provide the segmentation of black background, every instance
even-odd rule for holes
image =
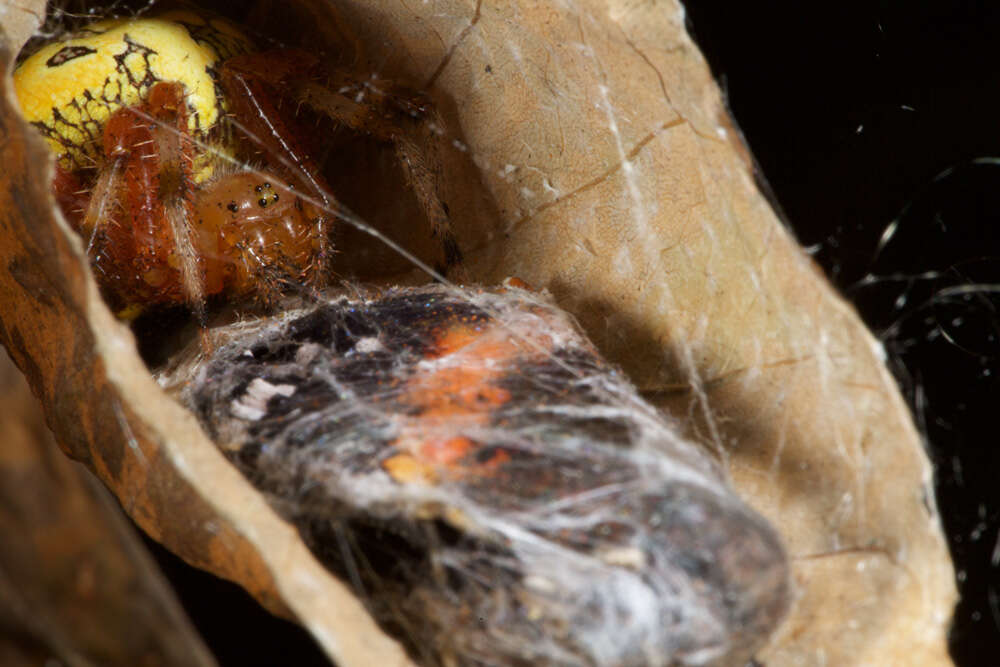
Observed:
[[[790,226],[881,339],[928,442],[936,474],[939,504],[956,567],[961,597],[951,637],[951,653],[959,665],[1000,665],[1000,606],[996,560],[1000,560],[1000,458],[995,423],[1000,406],[998,297],[977,285],[1000,287],[1000,169],[989,158],[1000,158],[1000,52],[1000,5],[994,3],[900,1],[852,3],[694,1],[687,3],[689,26],[724,88],[732,110]],[[878,252],[880,236],[897,219],[896,235]]]
[[[1000,394],[997,298],[976,285],[1000,284],[1000,166],[989,161],[1000,156],[1000,101],[997,72],[1000,11],[982,3],[918,1],[831,3],[695,0],[687,4],[689,28],[711,64],[786,221],[839,288],[846,293],[884,343],[893,368],[927,438],[938,481],[938,500],[957,571],[961,598],[951,639],[952,654],[959,665],[994,665],[1000,652],[1000,582],[993,562],[1000,525],[1000,472],[993,419]],[[289,624],[277,627],[238,590],[186,567],[154,546],[197,625],[223,664],[326,664],[303,632]],[[896,232],[880,250],[879,239],[895,219]]]

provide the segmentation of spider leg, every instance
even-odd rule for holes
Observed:
[[[388,138],[392,143],[409,185],[421,203],[430,221],[432,236],[441,244],[443,256],[443,273],[462,263],[462,257],[452,225],[448,207],[441,195],[441,186],[440,153],[438,149],[440,141],[437,132],[441,126],[436,123],[424,124],[419,122],[416,127],[411,127],[410,131],[392,135]],[[415,141],[413,137],[419,137],[424,134],[425,141]]]
[[[66,170],[57,162],[51,188],[55,198],[67,220],[78,232],[82,232],[82,220],[90,202],[88,192],[83,183],[74,172]]]
[[[193,161],[193,143],[187,128],[187,108],[181,84],[159,82],[151,88],[147,102],[151,114],[158,122],[151,127],[151,134],[159,157],[158,190],[164,216],[169,225],[175,254],[178,258],[184,297],[201,324],[205,325],[205,292],[201,272],[201,256],[196,248],[192,223],[193,217],[191,168]]]
[[[444,138],[443,123],[436,109],[425,95],[390,81],[373,77],[360,83],[347,71],[334,71],[324,84],[306,80],[299,88],[300,100],[318,111],[356,131],[370,134],[377,139],[391,144],[410,188],[416,196],[427,216],[432,235],[442,247],[442,264],[439,269],[443,274],[461,263],[462,257],[452,226],[449,209],[443,197],[441,157]]]
[[[239,260],[242,264],[244,273],[252,277],[255,288],[253,292],[254,299],[267,309],[271,309],[286,292],[298,293],[313,301],[321,301],[320,292],[304,276],[311,275],[315,267],[301,267],[296,264],[293,258],[283,252],[281,246],[268,248],[268,256],[263,258],[252,243],[245,242],[235,245]]]
[[[95,257],[95,244],[102,224],[111,224],[114,215],[120,188],[123,164],[121,160],[109,160],[98,172],[92,186],[86,186],[76,172],[66,170],[57,162],[52,183],[52,192],[68,222],[86,242],[88,257]]]
[[[87,242],[88,255],[93,256],[98,235],[103,225],[115,224],[115,217],[118,213],[120,191],[123,183],[125,160],[120,156],[115,156],[108,160],[106,164],[100,169],[94,184],[88,204],[83,210],[83,218],[79,222],[79,230]]]

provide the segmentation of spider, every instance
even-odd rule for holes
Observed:
[[[52,190],[67,219],[87,242],[88,254],[103,291],[121,318],[130,319],[150,306],[187,304],[203,322],[206,299],[211,296],[252,297],[268,305],[289,285],[321,288],[329,278],[332,249],[331,226],[340,208],[328,187],[300,114],[304,113],[391,144],[408,182],[427,215],[442,258],[438,266],[444,273],[461,259],[437,181],[438,170],[415,137],[415,129],[436,117],[425,96],[385,80],[371,79],[361,86],[351,72],[327,68],[313,55],[294,49],[259,51],[237,26],[217,16],[181,9],[154,16],[100,21],[46,46],[21,62],[13,77],[24,116],[41,131],[58,157]],[[262,162],[262,168],[248,169],[233,165]]]

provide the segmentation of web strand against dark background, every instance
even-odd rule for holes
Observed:
[[[843,3],[821,7],[791,2],[756,4],[695,0],[686,4],[690,29],[716,75],[776,201],[795,234],[884,343],[890,363],[925,435],[935,468],[939,507],[955,566],[961,598],[950,639],[952,656],[960,666],[977,664],[1000,651],[1000,488],[996,483],[1000,459],[996,446],[994,405],[1000,393],[1000,326],[998,286],[1000,279],[1000,131],[994,38],[1000,28],[1000,9],[987,3],[913,2]]]

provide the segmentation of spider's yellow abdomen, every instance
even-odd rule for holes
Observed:
[[[68,38],[47,45],[25,60],[14,73],[15,89],[24,118],[40,129],[65,169],[72,170],[95,165],[102,159],[102,131],[107,120],[117,108],[141,104],[152,85],[159,81],[178,82],[184,86],[187,103],[190,108],[189,129],[195,136],[204,137],[216,124],[224,112],[225,104],[214,81],[213,72],[221,61],[252,50],[249,40],[229,21],[188,11],[174,11],[151,18],[118,19],[99,22],[88,26]]]

